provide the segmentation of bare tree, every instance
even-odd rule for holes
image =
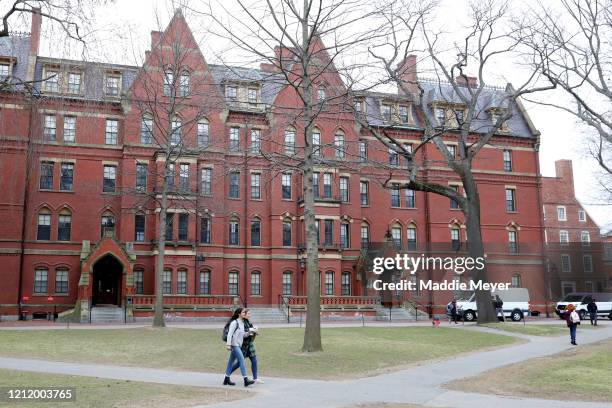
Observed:
[[[570,98],[569,103],[553,102],[551,98],[535,101],[540,104],[556,108],[573,116],[596,136],[591,141],[590,152],[600,166],[608,175],[607,181],[601,183],[612,197],[612,190],[609,183],[612,179],[612,113],[610,107],[612,100],[612,62],[609,57],[612,50],[610,39],[612,35],[612,3],[607,0],[562,0],[552,8],[548,8],[540,4],[531,10],[532,21],[517,21],[517,29],[521,29],[523,42],[529,47],[531,52],[527,55],[534,67],[538,68],[544,77],[553,87],[563,90]]]
[[[370,48],[370,53],[384,70],[384,82],[396,83],[401,94],[411,96],[423,128],[422,142],[411,150],[406,149],[386,127],[372,127],[362,118],[361,123],[381,142],[407,160],[409,181],[398,188],[428,192],[444,196],[456,202],[465,216],[469,255],[474,258],[483,257],[485,253],[481,232],[481,215],[479,191],[473,170],[473,163],[484,146],[493,142],[496,135],[507,132],[506,125],[514,115],[521,114],[520,96],[540,90],[531,86],[536,75],[535,69],[517,89],[510,84],[504,89],[497,90],[488,104],[482,102],[485,96],[490,99],[490,88],[487,84],[491,66],[504,56],[511,56],[520,42],[520,38],[513,38],[514,32],[506,30],[508,6],[491,0],[470,5],[471,24],[465,36],[446,52],[443,35],[434,32],[430,26],[434,3],[407,0],[391,3],[379,12],[388,31],[385,41]],[[444,164],[459,178],[463,192],[437,181],[423,178],[419,172],[433,163],[419,162],[418,150],[427,144],[433,144],[442,156]],[[477,290],[478,323],[496,320],[489,290]],[[422,60],[431,62],[433,79],[426,81],[417,79],[415,51],[426,55]],[[472,279],[487,282],[486,268],[474,272]],[[456,152],[451,151],[445,142],[451,140],[457,144]],[[455,60],[449,62],[448,54],[456,56]],[[537,137],[540,133],[532,128],[532,134]],[[417,42],[424,45],[424,50],[418,48]],[[467,76],[470,71],[476,73],[475,77]]]

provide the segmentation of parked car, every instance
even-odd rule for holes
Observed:
[[[503,313],[505,318],[509,318],[513,321],[520,321],[525,315],[529,315],[530,310],[528,289],[524,288],[509,288],[508,290],[492,291],[491,294],[493,298],[497,295],[503,300]],[[459,315],[466,321],[470,322],[476,320],[477,316],[477,307],[474,292],[467,298],[457,300],[457,306]]]
[[[573,292],[566,295],[561,301],[557,302],[555,313],[562,319],[566,307],[570,304],[574,305],[581,319],[584,319],[588,317],[587,305],[588,305],[594,297],[595,301],[598,308],[598,316],[603,317],[607,317],[612,320],[612,293],[577,292]]]

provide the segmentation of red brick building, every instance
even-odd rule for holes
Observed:
[[[95,304],[136,305],[135,314],[146,315],[153,300],[159,206],[142,198],[156,195],[164,163],[154,136],[160,131],[142,102],[155,84],[161,104],[167,104],[165,84],[190,97],[172,123],[164,123],[178,133],[185,148],[175,163],[165,255],[164,289],[167,304],[177,306],[183,315],[212,315],[239,300],[250,305],[278,305],[282,296],[305,296],[303,212],[301,174],[268,161],[259,152],[300,152],[300,122],[295,120],[296,95],[268,65],[255,69],[207,64],[180,11],[163,33],[152,31],[151,48],[142,67],[63,60],[38,56],[40,17],[34,15],[31,37],[0,38],[0,65],[5,79],[0,105],[0,213],[4,222],[0,229],[1,288],[0,316],[76,308],[84,316]],[[362,246],[384,240],[387,231],[403,250],[420,252],[426,243],[466,242],[463,214],[446,198],[427,193],[384,189],[382,183],[392,173],[392,182],[406,182],[405,164],[357,124],[353,111],[338,110],[332,104],[317,117],[315,133],[320,141],[316,214],[319,224],[322,303],[370,303],[374,294],[358,267]],[[482,222],[491,280],[530,288],[532,303],[542,303],[546,297],[543,259],[539,248],[543,238],[538,159],[539,134],[520,105],[514,105],[514,116],[473,163],[482,201]],[[447,94],[450,86],[422,81],[429,110],[419,113],[410,94],[353,93],[355,109],[374,126],[387,127],[399,141],[413,146],[421,141],[421,115],[430,115],[439,121],[453,121],[444,112],[461,107]],[[421,170],[423,177],[452,185],[460,184],[431,144],[417,153],[429,166]],[[482,129],[492,125],[503,88],[486,88],[481,98],[481,116],[474,126]],[[189,52],[181,62],[180,80],[169,81],[163,56],[172,42],[179,40]],[[345,91],[338,73],[327,72],[315,84],[321,104]],[[453,294],[421,292],[403,295],[421,304],[444,305]],[[447,137],[449,147],[457,144],[452,130]],[[31,91],[19,82],[19,78],[34,83]],[[277,48],[278,59],[287,56]],[[386,163],[385,169],[370,162]],[[207,105],[205,115],[197,110]]]
[[[571,292],[609,292],[612,285],[612,268],[607,263],[609,250],[606,245],[607,237],[602,236],[600,228],[589,215],[575,196],[572,164],[571,160],[560,160],[555,163],[556,177],[542,177],[542,183],[543,205],[545,236],[548,252],[547,273],[551,294],[551,299],[559,298]]]

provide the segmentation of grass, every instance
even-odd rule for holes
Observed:
[[[481,375],[447,384],[445,387],[468,392],[491,393],[504,395],[532,397],[559,400],[602,401],[607,402],[612,401],[612,339],[592,345],[575,347],[565,352],[548,357],[536,359],[483,373]]]
[[[235,400],[247,396],[246,393],[232,392],[228,390],[199,387],[169,385],[118,380],[111,380],[96,378],[65,375],[32,373],[22,371],[0,370],[0,383],[3,387],[56,388],[74,388],[76,392],[76,400],[62,403],[56,402],[31,402],[8,403],[22,408],[78,407],[101,408],[111,407],[118,408],[132,408],[189,407]]]
[[[277,376],[299,378],[351,378],[373,374],[422,361],[450,357],[467,352],[502,346],[517,342],[516,338],[501,335],[444,328],[419,327],[387,328],[323,328],[322,332],[324,353],[300,353],[304,329],[291,328],[263,329],[256,342],[259,370],[264,376]],[[168,328],[164,329],[139,329],[109,330],[57,330],[3,331],[0,355],[61,361],[82,362],[174,369],[183,369],[207,372],[223,372],[229,355],[221,338],[221,330]]]
[[[503,331],[535,336],[557,336],[566,334],[569,335],[569,330],[565,322],[558,323],[560,325],[542,324],[526,324],[505,322],[507,323],[488,323],[481,326],[497,329]],[[595,329],[596,327],[589,324],[583,324],[578,327],[578,331],[585,329]]]

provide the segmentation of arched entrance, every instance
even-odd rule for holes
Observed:
[[[121,286],[123,270],[123,266],[114,256],[106,255],[93,264],[92,305],[121,305]]]

